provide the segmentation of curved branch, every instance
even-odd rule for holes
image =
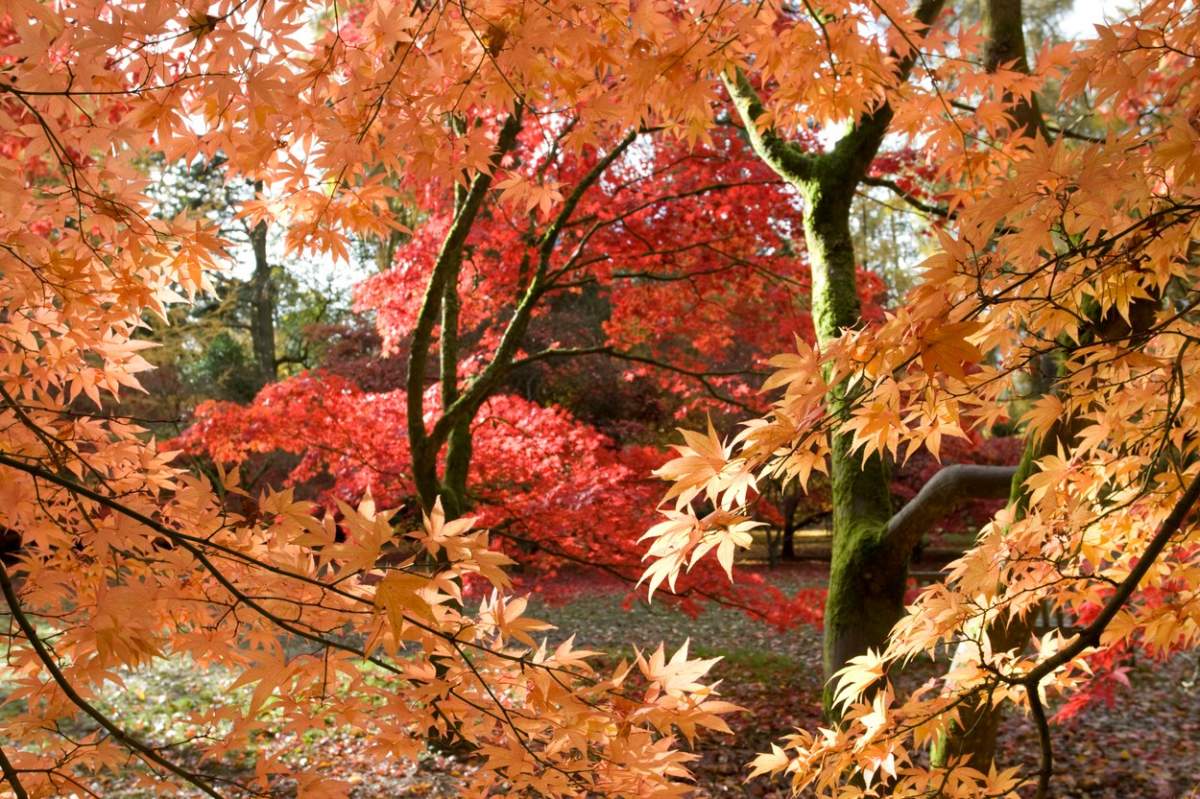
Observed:
[[[760,99],[743,71],[739,67],[733,78],[723,74],[722,80],[744,125],[747,136],[754,152],[781,177],[791,183],[808,181],[813,177],[815,170],[814,160],[795,145],[780,137],[773,128],[759,129],[758,120],[765,113]]]
[[[911,193],[906,191],[894,180],[876,177],[866,176],[860,182],[866,185],[887,188],[903,201],[914,208],[926,214],[938,216],[942,218],[949,218],[950,214],[947,209],[926,203],[914,197]]]
[[[490,170],[477,173],[460,205],[435,262],[412,335],[406,386],[408,396],[406,420],[408,434],[415,457],[429,449],[428,435],[424,424],[424,383],[435,327],[441,315],[443,298],[450,275],[457,273],[464,245],[492,183],[494,173],[503,157],[515,144],[521,126],[523,107],[519,103],[503,124],[494,150],[489,160]],[[416,469],[416,478],[423,503],[432,504],[436,486],[429,485],[424,470]]]
[[[541,238],[539,245],[539,255],[543,274],[548,269],[549,261],[562,231],[568,224],[571,217],[586,193],[600,178],[604,173],[636,140],[642,131],[635,129],[630,131],[582,177],[565,199],[561,208]]]
[[[975,499],[1004,499],[1009,496],[1011,483],[1018,467],[963,464],[954,464],[941,469],[924,485],[915,497],[892,516],[888,523],[886,533],[887,539],[907,550],[911,549],[929,525],[948,514],[963,502]]]
[[[696,380],[703,386],[708,394],[719,401],[753,413],[755,409],[740,401],[719,392],[711,383],[709,378],[738,376],[757,373],[749,370],[719,370],[701,371],[688,369],[663,361],[618,350],[610,346],[603,346],[572,348],[553,348],[541,351],[512,362],[510,371],[535,362],[551,358],[576,357],[592,355],[601,355],[613,358],[647,365],[686,376]]]
[[[613,163],[619,159],[643,131],[631,130],[583,176],[565,200],[558,213],[538,241],[539,263],[536,271],[505,329],[491,361],[452,403],[448,403],[428,436],[428,441],[437,449],[463,417],[471,417],[482,402],[486,400],[501,378],[509,371],[537,304],[547,289],[546,278],[552,256],[560,235],[588,189],[595,184]],[[424,418],[415,420],[424,434]],[[410,373],[410,392],[414,390]],[[420,390],[419,380],[415,390]]]

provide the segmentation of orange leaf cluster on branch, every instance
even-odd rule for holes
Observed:
[[[754,499],[745,490],[767,475],[786,475],[802,482],[825,465],[831,435],[848,434],[855,452],[903,461],[923,449],[936,459],[944,438],[962,438],[1006,416],[1017,376],[1054,364],[1054,392],[1033,403],[1021,421],[1036,447],[1017,502],[1000,511],[980,532],[974,547],[949,567],[945,580],[923,591],[893,630],[886,649],[854,658],[838,676],[834,693],[844,721],[837,729],[796,733],[754,763],[754,772],[787,775],[795,791],[810,787],[823,796],[1018,796],[1021,786],[1033,781],[1039,797],[1049,795],[1054,750],[1044,705],[1088,689],[1091,662],[1103,663],[1106,653],[1136,646],[1159,657],[1200,644],[1200,563],[1196,541],[1197,457],[1197,280],[1196,240],[1200,211],[1194,178],[1200,164],[1198,12],[1188,4],[1161,0],[1099,33],[1061,75],[1064,104],[1087,98],[1105,135],[1044,140],[1001,136],[985,173],[976,172],[978,151],[966,143],[945,169],[961,176],[952,223],[938,233],[941,249],[925,263],[923,280],[882,324],[844,332],[817,353],[806,345],[775,362],[780,371],[767,385],[784,389],[772,409],[729,442],[692,433],[678,458],[659,472],[675,483],[667,496],[678,504],[702,493],[736,520]],[[1042,757],[1036,774],[969,765],[963,757],[933,768],[917,753],[947,735],[976,707],[1025,707]],[[950,670],[908,696],[898,692],[887,675],[920,655],[937,656],[951,646],[958,650]],[[1077,630],[1055,629],[1029,640],[1035,615],[1056,611],[1079,622]],[[842,419],[826,410],[827,386],[847,384],[848,413]],[[669,578],[688,563],[659,560],[645,572],[650,579]],[[692,537],[719,535],[694,518]],[[1018,640],[1002,643],[997,631],[1014,631]]]

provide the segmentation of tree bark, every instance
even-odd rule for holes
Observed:
[[[851,437],[843,434],[834,436],[831,448],[831,470],[833,521],[832,553],[824,622],[823,667],[827,679],[854,657],[882,644],[901,612],[906,581],[908,553],[888,544],[886,526],[892,514],[889,469],[879,454],[863,460],[851,451]],[[821,169],[818,180],[804,183],[806,240],[812,278],[812,306],[818,342],[826,343],[860,321],[860,307],[856,284],[856,260],[848,221],[856,180],[839,169]],[[844,383],[833,387],[829,397],[830,413],[846,418],[850,409]],[[826,682],[824,701],[827,712],[831,709],[833,684]]]
[[[986,38],[984,57],[986,72],[993,73],[1002,68],[1026,74],[1029,73],[1024,31],[1022,0],[987,0],[984,4],[982,23]],[[1039,138],[1048,143],[1051,138],[1035,95],[1027,99],[1016,98],[1006,93],[1005,99],[1011,107],[1013,119],[1017,124],[1015,134],[1032,139]]]
[[[469,505],[467,482],[472,455],[471,425],[480,407],[512,369],[533,315],[552,283],[551,262],[561,234],[585,194],[636,140],[640,132],[632,129],[579,180],[536,242],[538,250],[535,270],[515,300],[511,316],[488,363],[472,379],[459,383],[459,309],[458,279],[468,235],[483,206],[492,183],[492,171],[476,173],[466,191],[456,190],[454,219],[435,262],[413,334],[409,360],[406,410],[414,479],[422,507],[428,511],[440,497],[448,519],[461,515]],[[432,427],[426,428],[423,394],[436,340],[438,351],[438,377],[442,391],[442,410]],[[519,105],[503,125],[489,165],[494,172],[504,155],[514,148],[521,125],[522,109]],[[445,446],[446,457],[439,474],[439,456]]]
[[[916,496],[888,521],[888,536],[897,539],[898,544],[911,548],[915,547],[924,532],[934,523],[947,515],[965,500],[976,499],[1004,499],[1010,497],[1013,481],[1019,470],[1018,466],[997,466],[966,464],[953,464],[940,469],[921,489]]]
[[[781,503],[783,512],[784,524],[781,534],[780,559],[787,561],[796,560],[795,545],[796,519],[795,514],[799,503],[798,488],[789,489],[785,487],[780,490],[786,493]]]
[[[855,656],[885,645],[889,632],[902,613],[911,545],[887,534],[892,513],[889,469],[879,454],[864,460],[851,452],[851,438],[846,435],[835,435],[831,444],[833,539],[823,638],[823,667],[827,679],[824,703],[827,716],[833,716],[831,676]],[[894,114],[888,103],[862,118],[828,153],[813,156],[756,123],[764,111],[748,79],[740,72],[726,83],[751,143],[760,158],[800,191],[805,200],[805,240],[812,278],[811,302],[818,341],[824,343],[861,321],[856,276],[857,261],[850,229],[850,214],[855,194],[880,146]],[[849,412],[845,382],[832,388],[828,399],[831,414],[845,418]],[[943,8],[943,0],[921,0],[914,13],[917,19],[929,27]],[[900,59],[899,82],[906,81],[914,64],[912,55]]]
[[[250,329],[253,353],[262,384],[274,382],[277,376],[276,365],[275,309],[276,301],[275,288],[267,252],[267,223],[261,220],[249,233],[254,261],[254,269],[250,282],[250,300],[251,308]],[[255,183],[255,193],[261,193],[263,183]]]

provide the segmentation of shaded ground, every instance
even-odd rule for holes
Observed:
[[[607,651],[620,650],[624,641],[651,647],[660,636],[670,649],[690,636],[694,653],[725,657],[713,672],[723,680],[722,693],[754,714],[734,719],[735,740],[711,739],[701,744],[697,797],[784,797],[787,791],[762,779],[744,784],[744,764],[796,726],[812,728],[821,724],[819,709],[821,681],[820,632],[809,626],[781,634],[730,610],[713,609],[694,620],[662,609],[642,606],[620,613],[621,586],[589,580],[593,588],[569,604],[539,608],[540,614],[566,630],[577,630],[578,644]],[[1132,687],[1117,694],[1115,706],[1093,705],[1069,722],[1055,726],[1055,796],[1064,799],[1200,799],[1200,659],[1192,652],[1165,663],[1135,662],[1128,676]],[[1000,748],[1005,764],[1036,766],[1037,739],[1027,718],[1009,717],[1002,728]],[[824,567],[817,563],[766,571],[788,588],[820,586],[824,579]]]
[[[786,791],[761,779],[746,785],[744,763],[794,728],[818,726],[821,679],[819,631],[809,626],[781,634],[732,610],[711,609],[694,620],[659,603],[622,610],[625,588],[615,580],[564,573],[552,586],[555,603],[534,600],[528,614],[556,623],[564,635],[575,631],[577,646],[605,651],[614,658],[632,653],[633,646],[652,650],[662,639],[670,652],[690,637],[693,654],[724,659],[715,669],[726,697],[752,711],[732,720],[735,739],[712,737],[700,743],[696,797],[783,797]],[[1065,799],[1145,798],[1150,799],[1200,799],[1200,663],[1193,653],[1165,664],[1135,663],[1129,674],[1132,687],[1119,693],[1115,707],[1093,706],[1055,731],[1056,761],[1055,796]],[[296,763],[316,764],[325,772],[354,783],[354,797],[455,797],[465,764],[431,753],[414,766],[382,761],[367,754],[367,741],[324,731],[308,736],[269,736],[259,743],[264,750],[281,751]],[[180,735],[172,722],[198,703],[235,703],[244,701],[219,674],[199,671],[186,664],[167,662],[129,682],[125,691],[110,697],[111,709],[140,733],[160,741]],[[1029,722],[1019,717],[1006,721],[1000,746],[1008,764],[1035,758],[1036,740]],[[769,578],[787,589],[822,585],[825,566],[812,563],[771,569]],[[135,799],[154,795],[136,786],[131,774],[113,775],[97,786],[99,796]],[[228,774],[244,773],[250,763],[229,763]]]

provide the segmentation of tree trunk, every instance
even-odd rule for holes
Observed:
[[[467,486],[473,447],[471,428],[471,416],[458,423],[448,436],[446,460],[440,492],[447,518],[454,518],[462,515],[468,510],[469,504]]]
[[[267,225],[265,221],[257,224],[249,233],[254,259],[254,271],[250,281],[250,329],[253,352],[260,379],[264,385],[276,380],[275,299],[274,285],[267,253]],[[262,192],[262,183],[255,183],[256,192]]]
[[[887,533],[892,510],[888,464],[877,454],[864,460],[850,452],[851,437],[838,434],[831,443],[833,539],[824,628],[823,663],[827,681],[824,699],[826,715],[833,718],[831,677],[853,657],[885,645],[889,631],[902,612],[911,544]],[[860,323],[855,251],[850,230],[850,214],[855,193],[883,141],[894,114],[888,103],[862,118],[828,153],[812,155],[757,124],[764,110],[746,75],[739,73],[726,84],[755,152],[773,169],[802,193],[805,201],[805,240],[812,277],[811,299],[817,339],[823,343],[837,337],[842,329]],[[831,414],[845,418],[849,411],[845,383],[832,387],[828,400]],[[916,19],[930,26],[943,7],[943,0],[920,0],[915,11]],[[911,54],[899,58],[899,81],[906,81],[915,61]]]
[[[784,524],[781,535],[780,560],[791,561],[796,559],[795,546],[795,539],[796,523],[795,514],[799,503],[798,488],[782,488],[781,490],[786,492],[781,503],[782,507]]]
[[[831,445],[832,508],[832,554],[824,622],[823,663],[826,680],[854,657],[885,643],[888,632],[902,613],[908,553],[890,546],[886,532],[892,512],[888,468],[878,453],[865,460],[850,451],[851,437],[839,434]],[[856,180],[839,170],[828,170],[804,185],[806,242],[812,278],[812,308],[818,342],[826,343],[860,321],[860,306],[856,284],[856,261],[849,221]],[[829,399],[830,412],[843,418],[849,413],[845,383],[833,386]],[[829,714],[833,686],[827,682],[824,699],[825,709]]]
[[[1022,0],[988,0],[983,5],[982,26],[987,38],[984,55],[986,71],[993,73],[1002,67],[1024,73],[1029,71],[1024,34]],[[1039,107],[1037,96],[1031,96],[1028,100],[1018,99],[1007,93],[1005,100],[1010,105],[1013,118],[1016,122],[1015,135],[1032,139],[1040,137],[1046,142],[1050,142],[1050,136]]]

